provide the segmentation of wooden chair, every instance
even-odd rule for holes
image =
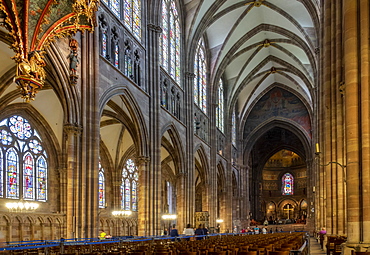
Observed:
[[[238,255],[258,255],[258,251],[240,251],[239,250]]]
[[[370,255],[370,252],[357,252],[353,250],[351,251],[351,255]]]
[[[267,252],[267,255],[288,255],[291,253],[288,251],[270,251],[272,252]]]

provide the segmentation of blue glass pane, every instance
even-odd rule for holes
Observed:
[[[29,152],[24,158],[23,163],[23,195],[24,199],[30,200],[34,200],[34,173],[33,175],[34,169],[34,162],[33,158]]]
[[[286,173],[282,178],[282,194],[285,195],[293,195],[293,191],[294,183],[293,177],[290,173]]]
[[[7,175],[6,179],[7,185],[7,193],[6,197],[9,198],[19,198],[19,183],[18,185],[19,179],[18,167],[19,163],[18,158],[16,151],[12,148],[7,151],[6,160],[6,165],[7,169],[6,171]]]
[[[47,199],[47,163],[46,159],[42,156],[38,158],[37,163],[37,181],[36,179],[37,185],[37,197],[38,201],[46,201]]]

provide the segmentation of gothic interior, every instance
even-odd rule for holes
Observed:
[[[218,0],[214,1],[188,0],[32,0],[22,1],[0,0],[0,219],[0,230],[7,241],[96,237],[100,228],[112,235],[157,235],[173,223],[181,230],[189,223],[194,226],[203,224],[210,229],[240,229],[263,221],[300,224],[301,229],[313,232],[325,226],[329,234],[347,236],[347,247],[363,249],[370,241],[369,123],[369,0]]]

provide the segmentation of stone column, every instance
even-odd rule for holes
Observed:
[[[80,122],[83,127],[81,138],[80,150],[78,155],[81,159],[79,173],[80,171],[80,193],[78,197],[78,213],[77,224],[79,236],[84,238],[89,237],[96,237],[98,234],[98,180],[99,144],[100,140],[100,118],[98,106],[99,104],[99,84],[98,80],[99,70],[99,54],[97,50],[99,44],[98,33],[93,34],[88,33],[80,38],[81,44],[81,100],[80,105],[81,109]],[[90,54],[93,50],[94,54]]]
[[[76,153],[77,153],[76,149],[78,142],[78,138],[81,134],[82,127],[72,124],[64,124],[64,131],[66,146],[66,157],[67,167],[65,176],[66,180],[65,190],[62,190],[62,196],[67,198],[62,200],[65,201],[66,208],[61,210],[66,212],[67,238],[73,238],[77,237],[76,232],[76,226],[75,222],[76,214],[76,207],[75,203],[77,200],[77,195],[78,191],[77,187],[79,186],[78,182],[77,173],[77,164],[76,160],[77,156]]]
[[[150,141],[149,150],[151,154],[150,157],[150,162],[145,185],[152,190],[148,194],[147,213],[149,213],[146,218],[148,222],[144,224],[147,226],[146,233],[149,235],[156,235],[160,234],[161,228],[161,217],[162,213],[160,203],[161,205],[161,161],[160,157],[161,139],[159,118],[160,106],[160,75],[158,54],[159,48],[159,36],[162,30],[157,24],[147,24],[147,59],[149,60],[147,77],[148,83],[148,89],[151,96],[149,114],[151,116],[149,126],[149,137]],[[142,228],[141,231],[145,231]]]
[[[347,166],[347,212],[348,216],[347,229],[347,241],[345,254],[350,254],[350,249],[355,249],[359,251],[363,251],[368,247],[370,242],[369,226],[370,221],[369,210],[369,127],[369,16],[369,1],[359,1],[343,0],[344,30],[343,28],[344,38],[345,88],[345,101],[346,117],[345,126],[346,130]]]
[[[150,159],[149,157],[141,156],[136,158],[139,176],[138,199],[138,236],[145,236],[149,235],[148,233],[149,225],[148,219],[150,214],[149,209],[149,202],[148,200],[150,191],[150,187],[147,185],[149,176],[148,166]]]
[[[184,217],[186,209],[185,205],[186,201],[186,197],[185,193],[186,193],[185,189],[186,185],[186,175],[184,172],[180,172],[176,177],[176,183],[175,187],[176,191],[176,210],[177,218],[176,222],[177,222],[176,226],[179,231],[183,229],[185,227],[183,223],[184,221]],[[181,234],[181,232],[178,233]]]
[[[361,96],[360,103],[361,101],[361,115],[362,153],[361,155],[362,159],[362,173],[361,177],[362,183],[362,193],[361,201],[363,209],[362,212],[362,226],[361,230],[363,233],[363,238],[362,242],[369,246],[370,242],[370,168],[370,133],[369,129],[370,125],[370,118],[369,120],[370,112],[369,106],[370,100],[370,93],[369,89],[370,81],[369,79],[370,71],[369,63],[370,59],[369,36],[370,18],[370,3],[366,0],[359,0],[359,20],[361,37],[360,38],[360,48],[359,50],[361,67],[360,68]]]
[[[194,143],[193,145],[194,137],[194,103],[193,90],[195,74],[191,72],[185,72],[185,91],[189,91],[185,95],[185,99],[184,97],[185,105],[184,109],[185,115],[185,123],[187,127],[186,132],[186,139],[187,143],[185,149],[184,164],[185,168],[184,171],[186,175],[184,191],[185,193],[184,216],[182,220],[182,226],[186,227],[185,224],[190,223],[194,221],[195,196],[195,186],[194,173],[195,169],[194,156]],[[212,215],[209,216],[212,218]]]

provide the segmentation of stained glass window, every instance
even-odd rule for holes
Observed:
[[[118,69],[119,65],[119,47],[118,43],[115,44],[114,57],[114,63],[115,67],[117,67]]]
[[[120,6],[121,0],[103,0],[102,2],[107,5],[110,10],[118,17],[120,18]]]
[[[107,33],[108,32],[104,31],[102,33],[102,53],[103,57],[106,57],[107,55]]]
[[[170,76],[178,83],[180,82],[180,38],[181,34],[178,14],[174,0],[162,0],[162,33],[160,43],[161,50],[160,53],[161,64],[163,69],[167,71]]]
[[[47,199],[47,192],[46,194],[47,188],[47,162],[44,156],[40,156],[37,161],[37,182],[36,186],[37,190],[37,200],[40,201],[46,201]]]
[[[131,50],[129,46],[127,46],[124,55],[125,68],[124,72],[127,77],[132,78],[132,68],[133,64],[132,62],[132,58],[131,54],[132,54]]]
[[[121,195],[121,208],[124,210],[128,210],[137,211],[137,203],[138,193],[137,189],[138,183],[138,175],[137,168],[133,160],[129,158],[126,162],[125,166],[122,171]]]
[[[102,167],[100,160],[99,161],[99,172],[98,183],[99,195],[98,193],[99,199],[99,208],[105,208],[105,182],[104,169]]]
[[[137,38],[141,39],[141,0],[124,0],[124,20],[125,24]]]
[[[15,198],[15,199],[19,198],[19,188],[18,184],[19,180],[18,165],[19,163],[18,156],[14,148],[10,148],[7,152],[6,162],[7,172],[7,179],[6,181],[7,185],[6,192],[7,198]]]
[[[223,132],[224,132],[224,95],[223,84],[222,80],[220,80],[218,90],[218,105],[216,113],[216,124],[220,131]]]
[[[32,155],[29,153],[27,153],[24,158],[23,162],[23,197],[28,200],[34,200],[34,175],[33,177],[34,169],[34,162]]]
[[[201,110],[206,113],[207,108],[207,104],[206,98],[207,100],[206,72],[206,68],[205,49],[203,40],[201,39],[198,44],[196,52],[194,67],[195,76],[194,83],[194,100]]]
[[[47,156],[43,146],[42,140],[37,132],[26,119],[21,116],[13,116],[3,119],[0,123],[0,133],[1,137],[0,150],[0,197],[15,199],[20,199],[40,201],[47,201]]]
[[[232,115],[232,143],[235,147],[236,145],[236,117],[235,110]]]
[[[286,173],[282,178],[282,194],[285,195],[293,195],[294,180],[293,176],[289,173]]]

